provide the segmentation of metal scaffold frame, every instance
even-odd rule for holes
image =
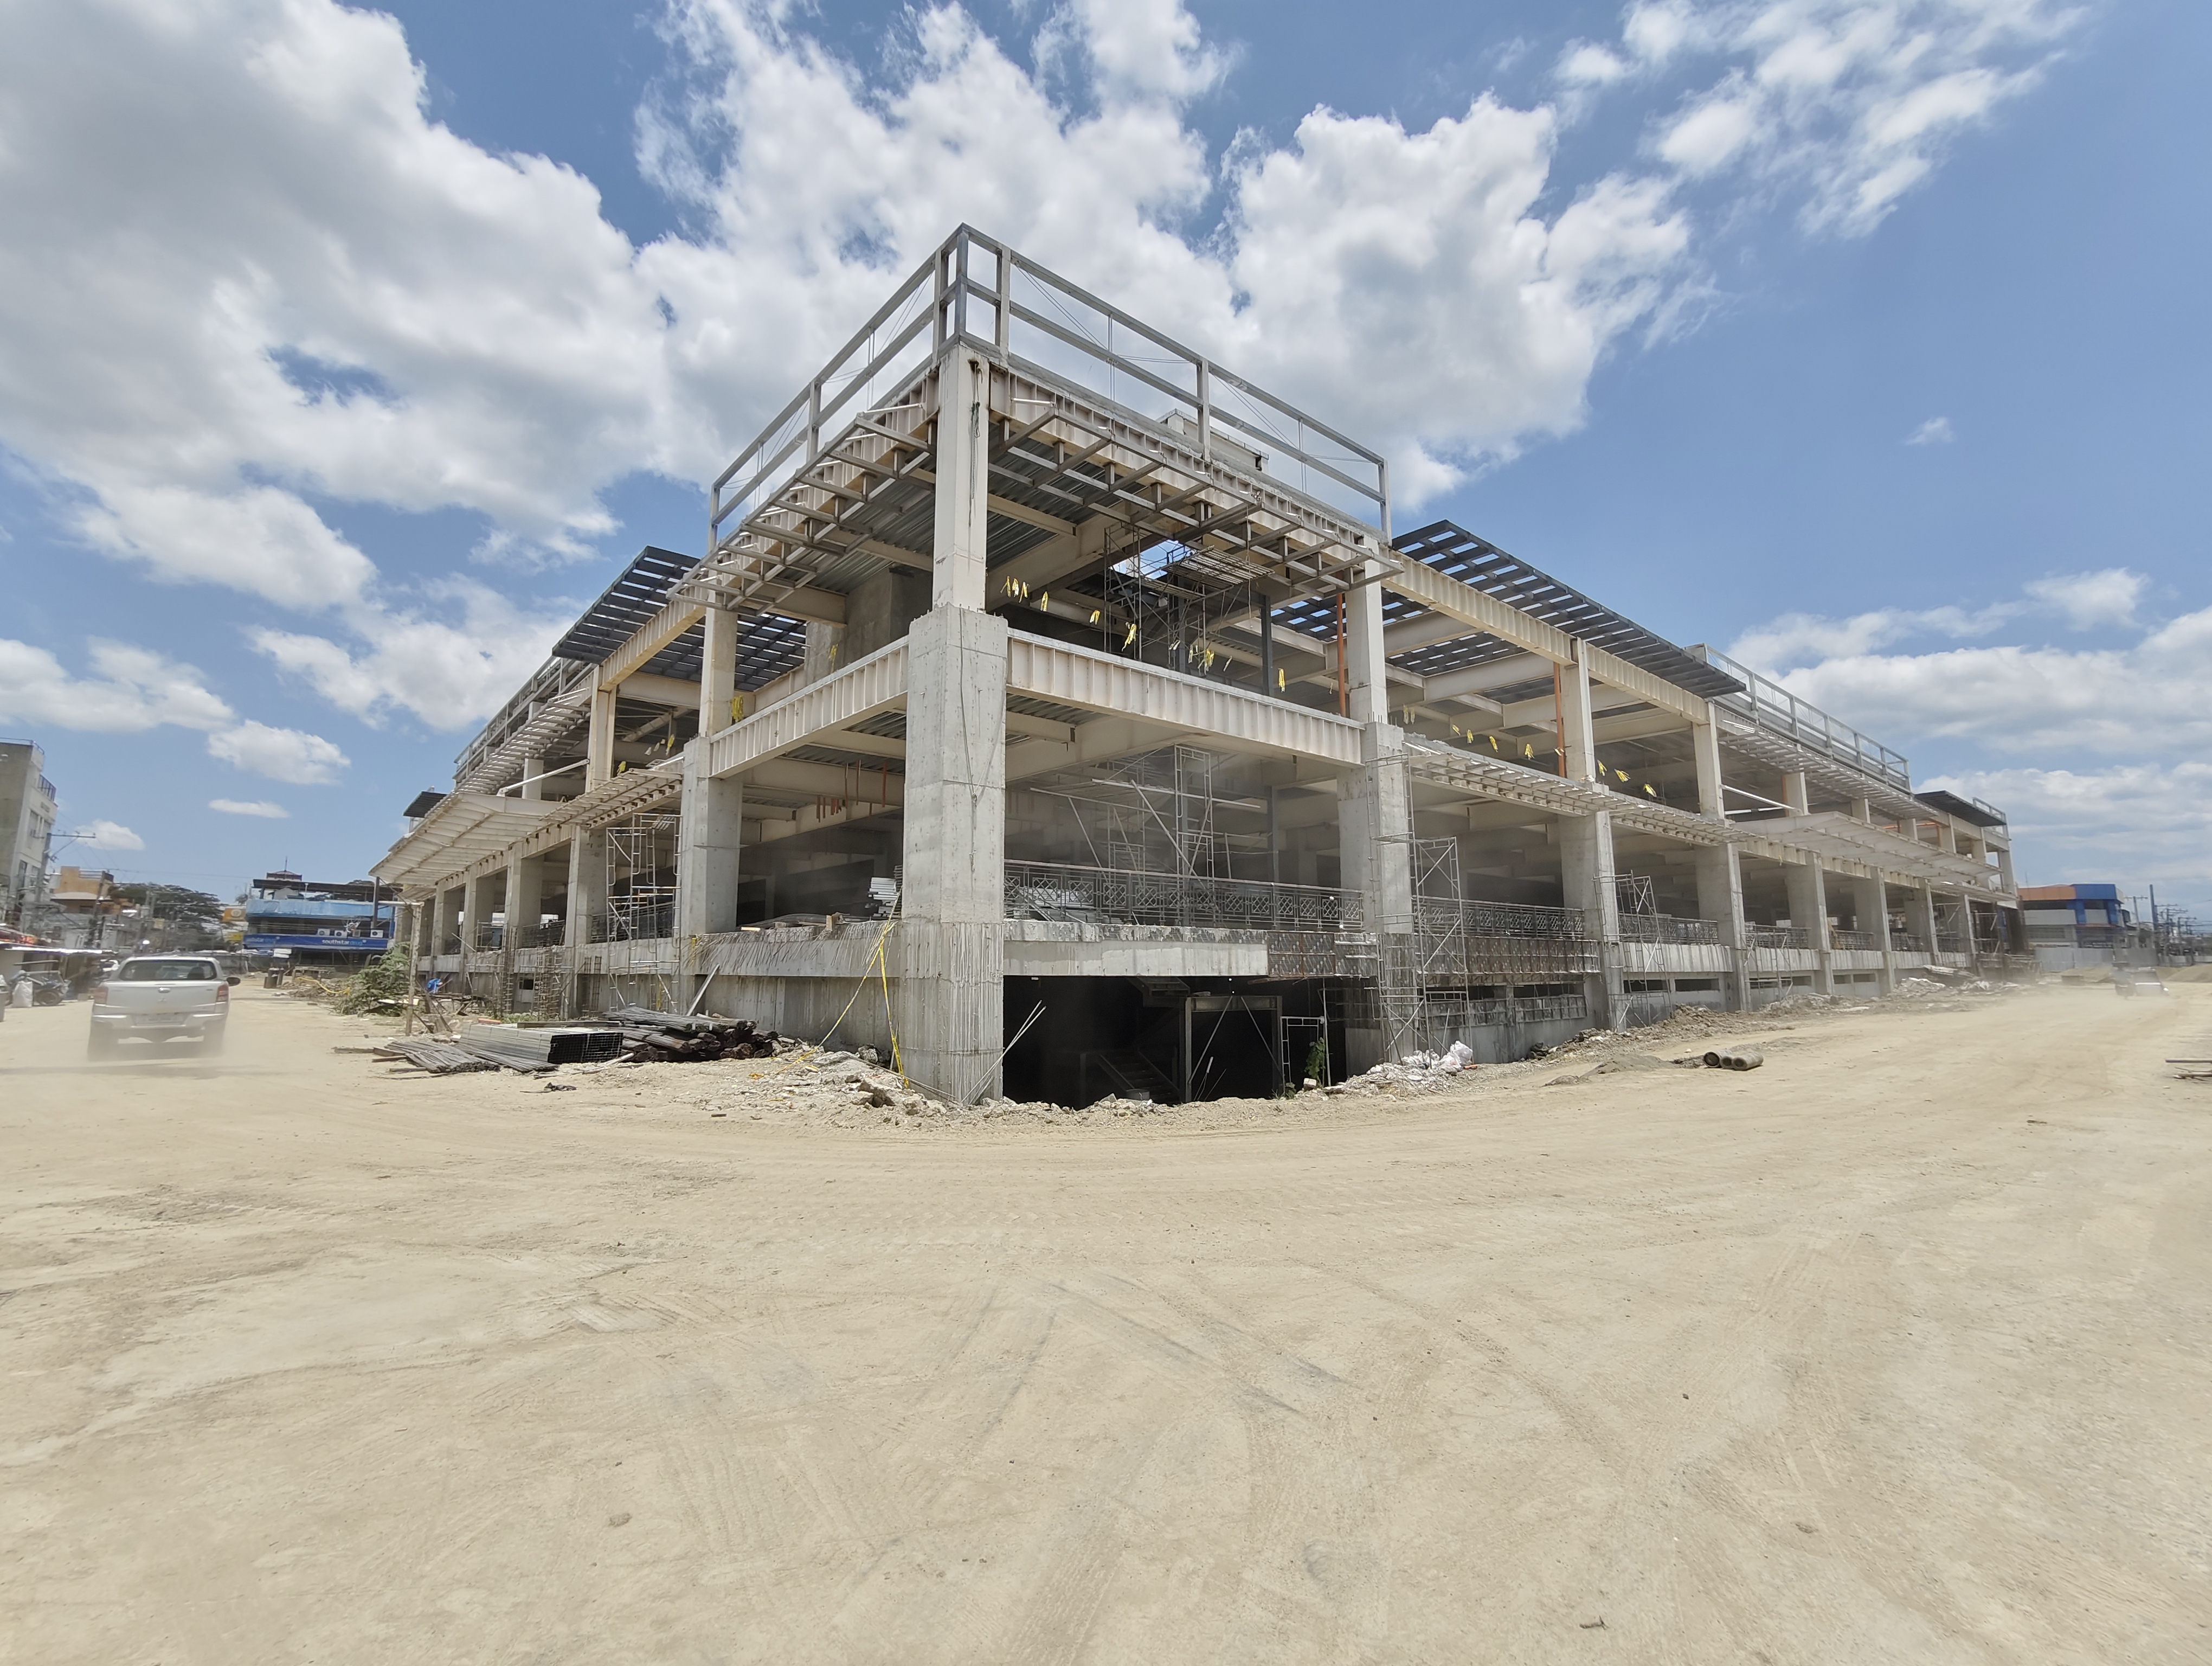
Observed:
[[[613,942],[664,938],[672,935],[676,893],[677,836],[681,815],[665,812],[635,812],[605,828],[605,885],[607,914],[593,940]]]

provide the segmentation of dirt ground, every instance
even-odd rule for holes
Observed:
[[[567,1093],[520,1077],[398,1078],[359,1053],[363,1024],[242,988],[226,1057],[85,1066],[82,1006],[9,1013],[0,1037],[0,1661],[30,1663],[675,1662],[2206,1662],[2212,1639],[2212,1084],[2175,1080],[2166,1055],[2212,1056],[2212,984],[2154,996],[2055,987],[1963,1007],[1813,1015],[1753,1035],[1769,1061],[1759,1072],[1632,1071],[1548,1085],[1576,1061],[1481,1072],[1443,1095],[1322,1097],[1203,1115],[932,1117],[733,1109],[783,1091],[722,1065],[561,1073]]]

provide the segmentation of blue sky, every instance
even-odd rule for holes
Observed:
[[[125,872],[225,889],[279,860],[336,878],[362,873],[562,623],[641,544],[701,547],[700,483],[954,219],[970,217],[1393,451],[1404,527],[1448,514],[1663,632],[1747,656],[1949,781],[2012,811],[2027,880],[2106,879],[2212,913],[2212,605],[2197,499],[2207,449],[2202,178],[2212,14],[2175,0],[1788,0],[1617,5],[979,4],[962,15],[881,6],[401,4],[380,18],[309,1],[222,0],[179,17],[135,0],[22,7],[1,80],[0,453],[0,731],[42,744],[70,827],[109,830],[81,854]],[[1403,326],[1346,311],[1379,257]]]

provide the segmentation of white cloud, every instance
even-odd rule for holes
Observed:
[[[171,726],[207,733],[207,751],[217,758],[276,779],[307,782],[326,781],[349,761],[336,745],[318,735],[240,721],[230,704],[208,689],[199,670],[135,645],[93,639],[88,654],[97,677],[73,678],[52,653],[17,641],[0,638],[0,721],[81,731],[131,733]]]
[[[1886,656],[1873,650],[1949,615],[1961,626],[2024,613],[2002,603],[1975,616],[1946,609],[1919,614],[1882,612],[1833,623],[1795,616],[1739,639],[1735,656],[1763,668],[1790,665],[1780,679],[1794,692],[1865,732],[1897,745],[1921,738],[1970,739],[1998,751],[2042,756],[2089,751],[2125,758],[2212,753],[2212,608],[2188,614],[2148,631],[2127,648],[2081,651],[2013,644]]]
[[[570,621],[570,616],[526,612],[479,583],[453,579],[425,588],[428,601],[444,610],[437,615],[387,614],[366,633],[373,646],[358,654],[326,637],[258,628],[248,632],[252,644],[287,673],[304,680],[329,702],[373,724],[401,708],[438,730],[467,727],[496,710],[541,661]]]
[[[98,678],[73,678],[52,652],[17,641],[0,638],[0,721],[82,731],[133,733],[167,724],[203,730],[216,729],[234,721],[230,706],[205,687],[201,672],[147,649],[94,639],[88,644],[88,654]]]
[[[2019,867],[2018,880],[2027,885],[2081,882],[2115,883],[2135,891],[2158,886],[2161,905],[2177,904],[2212,915],[2212,762],[2193,760],[2173,763],[2118,764],[2081,771],[2030,767],[1965,772],[1932,777],[1923,784],[1979,797],[2006,810],[2014,835],[2033,855]]]
[[[2146,576],[2121,568],[2075,575],[2053,576],[2031,581],[2024,587],[2029,595],[2063,617],[2076,629],[2099,625],[2130,625],[2136,623],[2136,610],[2148,581]]]
[[[248,721],[210,735],[206,745],[209,755],[240,769],[276,780],[301,784],[323,784],[334,780],[337,773],[350,762],[337,745],[314,734]]]
[[[95,819],[81,831],[79,842],[90,848],[113,851],[135,851],[145,848],[143,839],[128,827],[108,819]]]
[[[1905,443],[1909,446],[1948,445],[1955,440],[1954,426],[1947,416],[1938,416],[1923,422],[1906,437]]]
[[[1760,119],[1756,102],[1732,85],[1690,108],[1668,128],[1656,146],[1661,157],[1693,178],[1701,178],[1728,165],[1759,135]]]
[[[1917,635],[1942,635],[1957,639],[1986,635],[2024,611],[2020,604],[2000,603],[1971,612],[1955,606],[1922,610],[1883,609],[1836,620],[1802,613],[1786,614],[1741,636],[1727,650],[1731,657],[1763,671],[1784,670],[1834,659],[1860,656]]]
[[[1674,114],[1655,122],[1650,148],[1658,159],[1692,180],[1736,169],[1749,180],[1799,193],[1807,227],[1857,235],[1870,231],[1938,163],[1950,142],[2036,84],[2062,37],[2078,23],[2086,9],[2063,0],[1674,0],[1631,6],[1623,21],[1622,48],[1633,61],[1651,67],[1703,56],[1723,65],[1718,81],[1686,94]]]
[[[1922,743],[1966,742],[1977,752],[2023,760],[1926,777],[1919,784],[1983,798],[2008,812],[2022,884],[2093,880],[2159,885],[2162,897],[2212,912],[2212,607],[2145,628],[2135,617],[2148,583],[2142,575],[2118,568],[2031,581],[2023,599],[1978,609],[1882,610],[1838,621],[1795,614],[1745,634],[1729,653],[1779,678],[1792,692],[1885,743],[1917,750]],[[2040,621],[2072,629],[2135,627],[2135,639],[2120,647],[2079,650],[2024,642],[1886,654],[1878,650],[1919,635],[1980,636]],[[2195,886],[2195,900],[2169,892],[2169,884]]]
[[[82,507],[75,517],[77,531],[97,548],[141,563],[165,581],[214,583],[252,593],[289,607],[312,610],[359,598],[374,575],[369,559],[325,526],[312,508],[289,493],[263,487],[226,496],[188,488],[117,483],[108,487],[99,504]]]
[[[1669,0],[1630,7],[1617,46],[1582,42],[1561,66],[1562,83],[1620,98],[1668,69],[1701,82],[1654,134],[1655,173],[1624,167],[1579,181],[1556,173],[1557,111],[1480,99],[1424,130],[1316,107],[1281,147],[1248,134],[1217,159],[1185,115],[1232,67],[1177,0],[1066,0],[1037,29],[1036,71],[954,6],[908,13],[888,72],[871,79],[805,34],[806,11],[778,0],[672,0],[663,19],[677,76],[639,121],[641,165],[690,210],[695,232],[636,247],[604,217],[592,182],[542,157],[491,155],[427,117],[423,77],[392,17],[323,0],[49,0],[11,10],[0,94],[0,440],[46,482],[88,546],[165,582],[218,584],[318,620],[312,630],[261,630],[257,646],[346,710],[471,721],[513,687],[544,621],[467,599],[442,619],[395,587],[314,508],[324,501],[481,514],[483,552],[524,562],[573,555],[613,527],[600,494],[635,471],[707,478],[955,222],[978,222],[1390,454],[1402,508],[1580,420],[1595,368],[1626,335],[1657,325],[1702,280],[1679,187],[1690,174],[1792,187],[1814,222],[1864,230],[1955,134],[2026,87],[2065,21],[2052,0]]]
[[[289,812],[283,806],[269,801],[243,801],[217,797],[209,801],[209,809],[229,815],[273,819],[289,819]]]
[[[1631,73],[1631,66],[1604,46],[1584,41],[1572,42],[1562,55],[1556,71],[1559,80],[1571,87],[1603,86],[1623,79]]]

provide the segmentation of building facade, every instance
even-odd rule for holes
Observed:
[[[2019,893],[2026,937],[2039,966],[2060,972],[2079,967],[2109,965],[2128,955],[2138,935],[2134,917],[2115,885],[2093,883],[2025,887]]]
[[[46,874],[58,809],[55,788],[44,775],[43,751],[28,740],[0,740],[0,923],[21,928],[44,900]]]
[[[295,873],[277,872],[258,878],[249,887],[243,905],[245,931],[240,945],[250,953],[270,954],[281,949],[294,964],[356,967],[388,951],[392,941],[397,899],[374,879],[343,882],[309,882]]]
[[[963,228],[715,482],[704,559],[646,549],[459,759],[452,791],[422,794],[376,877],[406,897],[420,963],[510,1009],[573,1014],[619,1001],[720,1011],[893,1052],[910,1079],[944,1096],[1209,1097],[1462,1041],[1493,1060],[1594,1025],[1645,1022],[1684,1004],[1743,1009],[1801,990],[1879,989],[1930,961],[1960,965],[2023,950],[2004,816],[1987,805],[1913,788],[1907,760],[1713,652],[1680,647],[1450,522],[1394,536],[1382,456],[977,233]]]

